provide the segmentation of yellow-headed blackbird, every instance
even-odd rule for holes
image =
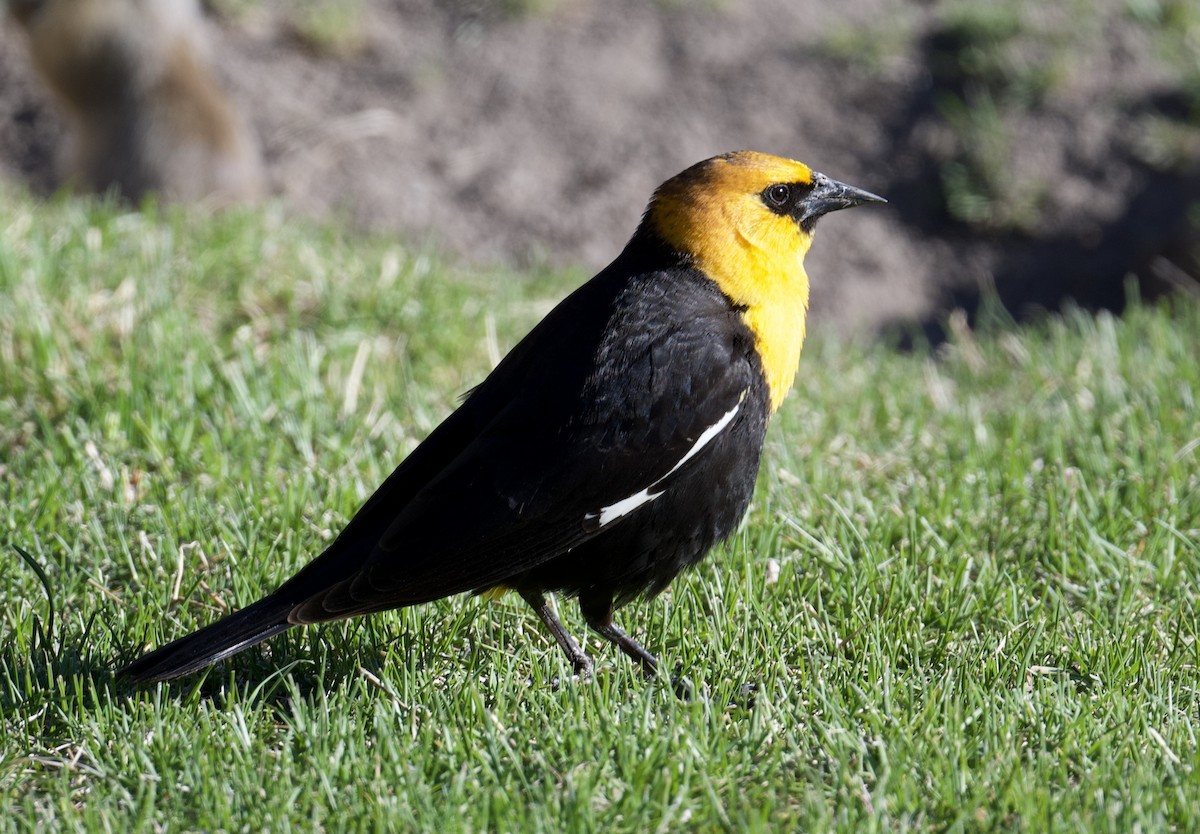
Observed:
[[[797,162],[753,152],[735,152],[700,162],[658,188],[635,235],[613,263],[565,299],[508,354],[482,384],[398,466],[326,551],[261,601],[140,658],[123,671],[135,681],[158,681],[190,673],[295,626],[403,607],[467,591],[516,590],[532,606],[582,676],[591,673],[591,660],[560,622],[544,595],[549,590],[574,595],[589,626],[653,673],[658,661],[613,622],[613,609],[639,596],[653,596],[735,529],[750,502],[768,418],[793,384],[805,331],[809,285],[803,262],[818,218],[829,212],[883,199],[833,180]]]

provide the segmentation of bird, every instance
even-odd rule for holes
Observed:
[[[638,598],[652,598],[734,531],[749,508],[768,424],[795,381],[805,332],[810,283],[803,264],[818,220],[831,211],[887,200],[814,171],[801,162],[752,151],[735,151],[699,162],[666,181],[655,191],[632,238],[612,263],[567,296],[529,332],[385,480],[326,550],[261,600],[139,658],[120,671],[132,682],[151,683],[187,675],[294,627],[426,603],[455,594],[517,592],[532,608],[582,679],[593,675],[592,659],[559,618],[547,594],[574,597],[589,628],[630,657],[651,678],[660,661],[614,622],[614,610]]]

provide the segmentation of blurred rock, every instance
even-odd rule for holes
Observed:
[[[216,204],[260,197],[263,184],[260,155],[254,135],[215,80],[210,69],[205,24],[195,0],[15,0],[9,5],[10,17],[24,34],[29,59],[60,105],[69,134],[62,177],[75,188],[102,193],[112,189],[134,202],[151,191],[168,200],[204,201]],[[52,180],[39,172],[36,182]],[[39,148],[40,159],[52,157]]]

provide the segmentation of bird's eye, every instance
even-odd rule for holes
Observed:
[[[781,208],[787,206],[790,201],[791,195],[791,190],[789,186],[785,184],[775,184],[766,189],[765,196],[770,205]]]

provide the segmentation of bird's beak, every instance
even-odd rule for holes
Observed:
[[[832,179],[822,174],[813,172],[813,189],[801,203],[802,209],[800,220],[801,224],[812,224],[819,217],[830,212],[853,207],[870,202],[886,203],[887,200],[877,195]]]

